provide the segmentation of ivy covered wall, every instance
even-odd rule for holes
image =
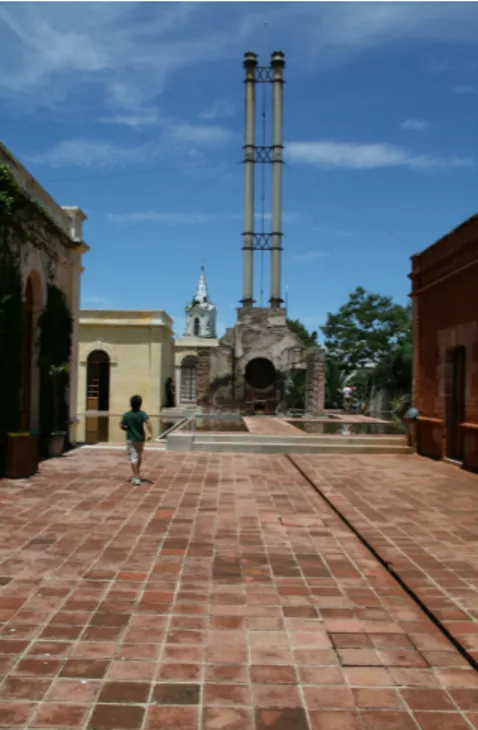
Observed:
[[[72,321],[64,293],[54,284],[56,270],[62,245],[72,246],[72,242],[44,208],[28,196],[18,184],[8,164],[0,164],[0,473],[5,461],[7,433],[18,431],[20,424],[22,369],[22,355],[24,336],[24,318],[22,268],[27,263],[30,252],[34,249],[41,251],[49,283],[46,305],[39,318],[38,325],[40,334],[38,364],[40,372],[40,428],[44,433],[52,429],[52,386],[50,374],[51,366],[58,366],[70,362]],[[65,393],[68,383],[68,375],[66,371],[61,380],[62,402],[65,402]]]

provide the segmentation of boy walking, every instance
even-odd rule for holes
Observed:
[[[132,482],[135,486],[141,484],[140,472],[145,439],[145,429],[149,441],[152,437],[151,426],[148,415],[141,409],[142,403],[142,399],[140,395],[135,395],[130,399],[131,410],[125,413],[122,418],[120,425],[121,429],[126,432],[127,450],[128,456],[132,467],[133,477]]]

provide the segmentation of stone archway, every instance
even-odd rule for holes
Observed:
[[[109,411],[110,391],[110,367],[111,365],[109,356],[104,350],[94,350],[88,355],[87,362],[86,395],[86,410],[95,412],[90,416],[89,414],[86,419],[86,443],[94,443],[108,441],[109,427],[109,415],[99,415],[99,411],[105,413]]]
[[[249,360],[245,368],[244,375],[244,400],[247,409],[254,413],[274,413],[278,403],[277,382],[277,373],[274,365],[269,359],[262,357],[256,357]]]
[[[180,403],[196,403],[197,395],[197,358],[194,356],[186,356],[181,363]]]
[[[276,382],[276,371],[272,362],[265,358],[255,358],[250,360],[245,369],[245,378],[249,387],[257,391],[263,391],[268,390],[274,386]]]

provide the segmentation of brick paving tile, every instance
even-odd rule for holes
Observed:
[[[144,707],[132,705],[127,706],[122,704],[97,704],[94,709],[88,726],[92,730],[136,730],[141,728],[145,712]]]
[[[63,458],[42,464],[40,474],[21,483],[0,481],[0,728],[107,730],[436,730],[478,726],[478,675],[284,456],[146,453],[149,481],[134,489],[127,481],[127,465],[117,451],[79,450]],[[415,509],[421,510],[422,496],[415,492],[393,516],[384,513],[389,502],[381,492],[369,506],[359,501],[370,487],[365,466],[348,476],[348,457],[325,458],[325,479],[337,493],[343,486],[343,502],[358,479],[354,500],[367,514],[360,523],[372,525],[380,546],[396,544],[416,561],[405,564],[407,577],[418,584],[427,572],[426,600],[478,652],[478,634],[473,630],[478,604],[473,605],[472,552],[464,550],[475,527],[457,507],[464,504],[463,488],[451,511],[463,529],[449,532],[433,507],[431,520],[415,522]],[[369,466],[373,485],[381,473],[397,487],[422,484],[433,500],[434,484],[424,476],[421,460],[378,457]],[[430,559],[426,560],[419,539],[430,536]],[[393,483],[390,462],[400,477]],[[457,552],[453,563],[450,544]]]
[[[163,706],[159,707],[150,707],[147,712],[146,725],[146,730],[198,730],[199,724],[199,711],[197,707],[176,707]]]
[[[33,719],[30,723],[30,727],[39,728],[45,728],[49,727],[58,728],[83,728],[89,713],[89,705],[79,705],[49,702],[42,702],[35,714]]]
[[[359,714],[345,711],[327,711],[325,712],[311,712],[310,715],[311,726],[312,730],[364,730],[365,726]]]
[[[360,533],[394,569],[463,647],[471,652],[478,649],[478,477],[443,462],[439,463],[416,456],[345,456],[338,461],[335,457],[309,455],[292,458]],[[401,614],[398,605],[392,614],[399,620],[410,621],[410,614]]]
[[[271,708],[273,709],[256,710],[256,730],[290,730],[291,727],[295,730],[308,730],[308,724],[306,715],[303,708],[283,709]]]

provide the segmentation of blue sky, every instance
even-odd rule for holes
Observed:
[[[242,282],[243,130],[243,52],[251,49],[264,58],[264,20],[268,23],[267,54],[278,48],[286,53],[284,207],[283,286],[289,289],[289,315],[316,329],[358,284],[406,303],[409,287],[410,257],[477,211],[478,9],[476,3],[0,3],[0,114],[2,139],[60,204],[81,206],[88,216],[83,235],[91,247],[82,284],[83,308],[162,308],[175,318],[177,333],[182,333],[184,307],[194,292],[202,261],[205,265],[210,294],[217,305],[220,330],[234,323]],[[268,299],[269,259],[264,255],[264,299]],[[260,301],[260,254],[255,267],[256,299]]]

